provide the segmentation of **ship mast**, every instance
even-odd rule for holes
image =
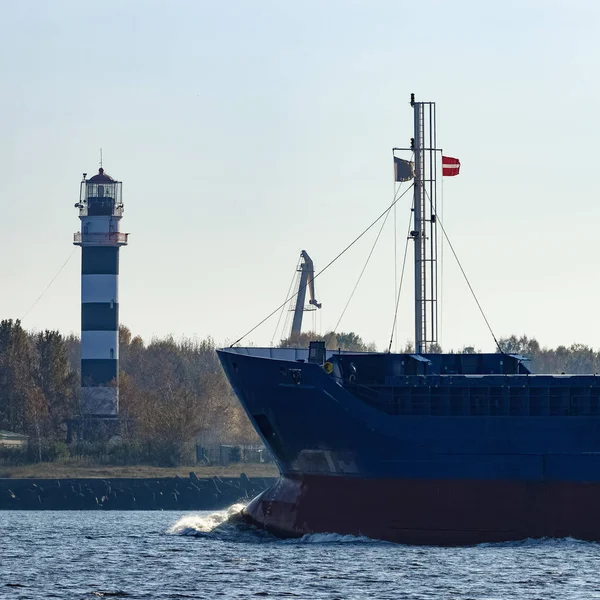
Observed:
[[[414,137],[411,141],[411,147],[414,152],[414,228],[410,235],[414,241],[415,281],[415,353],[425,353],[432,350],[432,346],[438,344],[438,245],[436,219],[437,201],[437,163],[435,102],[417,102],[411,93],[411,103],[414,113]]]

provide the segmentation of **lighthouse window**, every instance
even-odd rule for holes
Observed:
[[[104,195],[104,186],[100,185],[98,187],[98,195],[99,197],[103,197]]]

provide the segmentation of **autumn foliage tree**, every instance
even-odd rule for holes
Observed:
[[[163,464],[177,464],[193,453],[195,441],[198,435],[213,442],[256,442],[257,438],[247,418],[233,394],[219,363],[214,342],[209,338],[202,340],[183,339],[177,341],[171,337],[153,340],[147,345],[138,337],[132,337],[128,329],[122,327],[120,333],[121,374],[120,379],[120,413],[124,438],[143,449],[145,455]]]
[[[550,374],[557,373],[587,374],[600,373],[600,353],[589,346],[576,343],[569,346],[561,345],[555,348],[542,347],[538,341],[525,335],[519,336],[514,335],[498,341],[503,352],[522,355],[530,359],[529,365],[533,372]]]
[[[310,341],[324,341],[328,350],[340,350],[360,352],[376,352],[376,345],[372,343],[365,343],[359,335],[353,332],[335,332],[331,331],[322,335],[315,332],[303,332],[291,336],[280,341],[279,347],[308,348]]]
[[[26,433],[31,436],[36,455],[40,460],[49,440],[65,439],[65,421],[74,411],[77,378],[69,362],[63,337],[57,332],[47,331],[31,335],[22,328],[20,321],[4,320],[0,322],[0,429]]]
[[[234,395],[221,368],[212,339],[199,340],[166,338],[153,340],[148,344],[124,327],[120,327],[120,405],[121,441],[106,443],[81,439],[70,449],[73,454],[131,463],[142,462],[173,465],[192,460],[196,438],[200,435],[208,443],[251,443],[259,440]],[[66,422],[80,417],[80,347],[78,338],[72,335],[65,337],[54,330],[28,334],[18,321],[0,321],[0,429],[30,434],[30,454],[38,460],[52,458],[47,448],[53,444],[64,444],[66,437]]]
[[[15,431],[24,431],[29,429],[26,410],[28,394],[34,385],[33,358],[33,351],[27,334],[21,326],[20,321],[4,320],[0,322],[0,428]]]
[[[79,377],[69,360],[68,349],[63,337],[59,332],[47,330],[36,335],[34,339],[36,355],[35,382],[46,402],[47,408],[48,428],[55,437],[64,431],[64,422],[75,415],[78,409],[78,397]]]

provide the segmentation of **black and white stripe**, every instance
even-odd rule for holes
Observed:
[[[82,277],[81,288],[82,300],[81,323],[81,373],[83,412],[88,415],[101,416],[116,416],[118,412],[118,327],[119,323],[118,276],[119,247],[103,246],[83,246],[82,251]]]

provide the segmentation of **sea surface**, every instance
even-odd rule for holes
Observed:
[[[364,599],[532,599],[600,599],[600,544],[570,540],[528,540],[517,543],[493,544],[462,548],[411,547],[334,534],[318,534],[287,542],[227,521],[228,515],[240,510],[238,505],[228,511],[191,513],[163,512],[0,512],[0,599],[130,598],[134,599],[239,598]]]

